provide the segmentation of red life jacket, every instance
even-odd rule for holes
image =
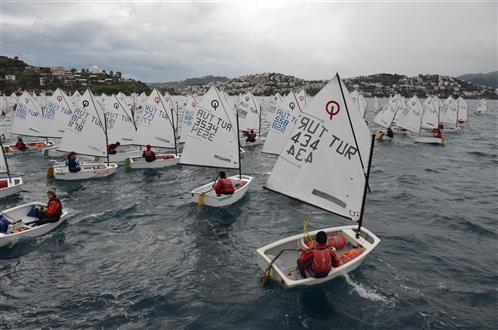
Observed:
[[[219,194],[233,194],[235,190],[230,179],[219,179],[215,188],[216,193]]]
[[[311,268],[311,272],[315,273],[315,277],[326,277],[332,268],[332,261],[331,252],[329,248],[324,248],[322,249],[312,249],[313,257],[313,262]]]

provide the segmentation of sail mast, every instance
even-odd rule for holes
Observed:
[[[239,179],[241,179],[241,155],[240,148],[239,129],[239,122],[238,111],[235,111],[236,119],[236,129],[235,133],[237,141],[238,153],[238,161],[239,169],[238,167],[239,173]]]
[[[9,168],[8,165],[7,159],[5,155],[4,149],[1,137],[0,138],[0,146],[1,150],[5,165],[8,178],[9,178],[9,182],[13,182],[12,181]]]
[[[368,188],[368,183],[370,172],[373,153],[375,140],[375,134],[371,134],[371,144],[367,171],[365,185],[363,193],[362,205],[361,206],[360,213],[360,217],[358,223],[358,227],[356,235],[356,239],[360,237],[361,228],[362,224],[365,205],[367,192]]]

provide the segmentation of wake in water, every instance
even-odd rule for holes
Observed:
[[[373,289],[366,288],[365,286],[359,283],[354,282],[350,277],[349,274],[344,274],[343,276],[348,284],[352,287],[352,291],[356,292],[360,297],[373,301],[388,302],[388,298],[378,293]]]

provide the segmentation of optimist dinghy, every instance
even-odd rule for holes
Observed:
[[[258,264],[265,272],[263,284],[270,277],[288,288],[293,287],[319,284],[356,269],[380,242],[379,238],[362,226],[362,221],[375,138],[370,133],[361,113],[355,110],[351,97],[337,74],[312,100],[302,113],[282,151],[267,181],[265,188],[317,207],[323,210],[354,220],[358,220],[358,225],[353,225],[321,229],[330,235],[340,235],[344,244],[336,248],[342,262],[340,266],[332,270],[323,278],[302,278],[292,270],[296,266],[299,250],[309,248],[303,239],[306,234],[300,234],[276,241],[257,250]],[[333,167],[334,171],[323,171]]]
[[[214,182],[207,183],[195,189],[190,192],[194,202],[213,207],[222,207],[231,205],[244,197],[254,177],[241,174],[240,148],[238,117],[237,113],[228,100],[228,96],[213,86],[204,96],[194,115],[194,122],[189,132],[186,132],[186,143],[180,160],[180,164],[239,170],[239,176],[229,177],[236,189],[233,195],[222,195],[218,197],[214,194],[212,186]]]
[[[437,101],[434,97],[429,96],[425,102],[424,101],[423,112],[420,120],[420,124],[418,127],[419,131],[419,135],[414,139],[414,143],[421,143],[439,145],[444,145],[446,142],[444,138],[435,136],[431,131],[438,128],[439,122],[439,107]]]
[[[399,103],[394,100],[395,99],[390,99],[389,104],[379,111],[375,117],[374,120],[375,123],[387,129],[392,125],[393,120],[399,109]],[[386,130],[381,130],[376,133],[376,139],[380,141],[391,141],[393,137],[389,137]]]
[[[239,96],[238,104],[235,107],[238,115],[239,121],[239,128],[241,132],[249,132],[253,130],[258,134],[254,142],[248,142],[245,136],[240,137],[240,146],[244,148],[252,147],[257,146],[262,144],[264,140],[261,137],[261,107],[253,95],[250,91],[245,94]]]
[[[175,121],[174,119],[175,113],[172,107],[171,96],[167,96],[169,102],[167,102],[157,89],[154,89],[143,105],[143,111],[137,119],[137,131],[132,143],[139,145],[149,145],[161,148],[174,149],[174,154],[162,154],[156,155],[156,160],[148,162],[142,157],[142,152],[138,155],[129,158],[125,163],[133,169],[155,169],[173,166],[177,165],[180,158],[178,154],[177,137],[175,133]]]
[[[11,134],[40,138],[45,137],[45,138],[49,137],[43,131],[43,117],[44,115],[40,105],[34,99],[26,90],[18,100],[14,121],[11,128]],[[55,145],[53,142],[46,140],[40,140],[33,142],[25,143],[28,149],[23,151],[20,150],[14,145],[5,146],[4,151],[8,153],[30,154],[40,150],[43,151]]]
[[[487,111],[487,103],[485,99],[481,99],[479,105],[476,110],[476,114],[485,114]]]
[[[0,247],[11,246],[24,239],[26,239],[41,236],[53,230],[65,222],[68,212],[64,211],[60,218],[60,220],[54,223],[49,223],[38,226],[33,226],[33,223],[39,219],[27,215],[32,208],[37,205],[46,205],[38,202],[32,202],[2,211],[3,218],[7,220],[10,224],[6,233],[0,233]]]
[[[0,160],[0,174],[6,173],[8,178],[0,178],[0,198],[2,198],[13,195],[19,193],[22,187],[23,182],[21,177],[16,177],[12,178],[9,169],[7,160],[3,151],[3,146],[0,138],[0,151],[1,155]]]
[[[107,120],[105,115],[101,106],[96,103],[90,90],[87,90],[75,105],[73,115],[66,129],[58,150],[65,152],[69,152],[73,151],[79,154],[100,157],[106,157],[108,161],[108,149]],[[49,169],[47,175],[56,179],[65,180],[82,180],[106,177],[116,172],[117,164],[108,162],[106,163],[87,163],[80,166],[81,170],[77,172],[70,172],[66,166],[62,165],[57,165]]]
[[[340,261],[340,266],[332,269],[327,277],[323,278],[317,278],[309,277],[304,280],[296,269],[296,262],[300,255],[300,250],[309,248],[309,243],[305,240],[306,234],[300,234],[286,238],[270,244],[258,249],[257,253],[260,257],[258,261],[260,268],[265,270],[280,252],[284,251],[274,263],[271,269],[270,275],[272,279],[280,283],[287,288],[298,286],[319,284],[330,280],[353,271],[361,265],[369,253],[380,243],[380,239],[368,230],[362,227],[360,238],[356,236],[357,225],[350,225],[338,227],[322,229],[328,236],[329,247],[335,244],[341,244],[334,247],[336,255]],[[319,230],[309,232],[310,236],[314,237]]]

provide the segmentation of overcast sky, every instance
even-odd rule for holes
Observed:
[[[18,56],[33,65],[85,68],[95,64],[104,69],[118,71],[147,82],[179,80],[211,74],[233,77],[243,74],[267,72],[279,72],[307,79],[327,79],[337,72],[346,77],[384,72],[408,74],[429,73],[456,75],[497,70],[497,2],[440,2],[436,4],[424,2],[364,2],[359,3],[335,2],[236,1],[214,2],[119,2],[29,1],[17,0],[8,2],[4,0],[1,8],[2,38],[1,51],[3,55]]]

